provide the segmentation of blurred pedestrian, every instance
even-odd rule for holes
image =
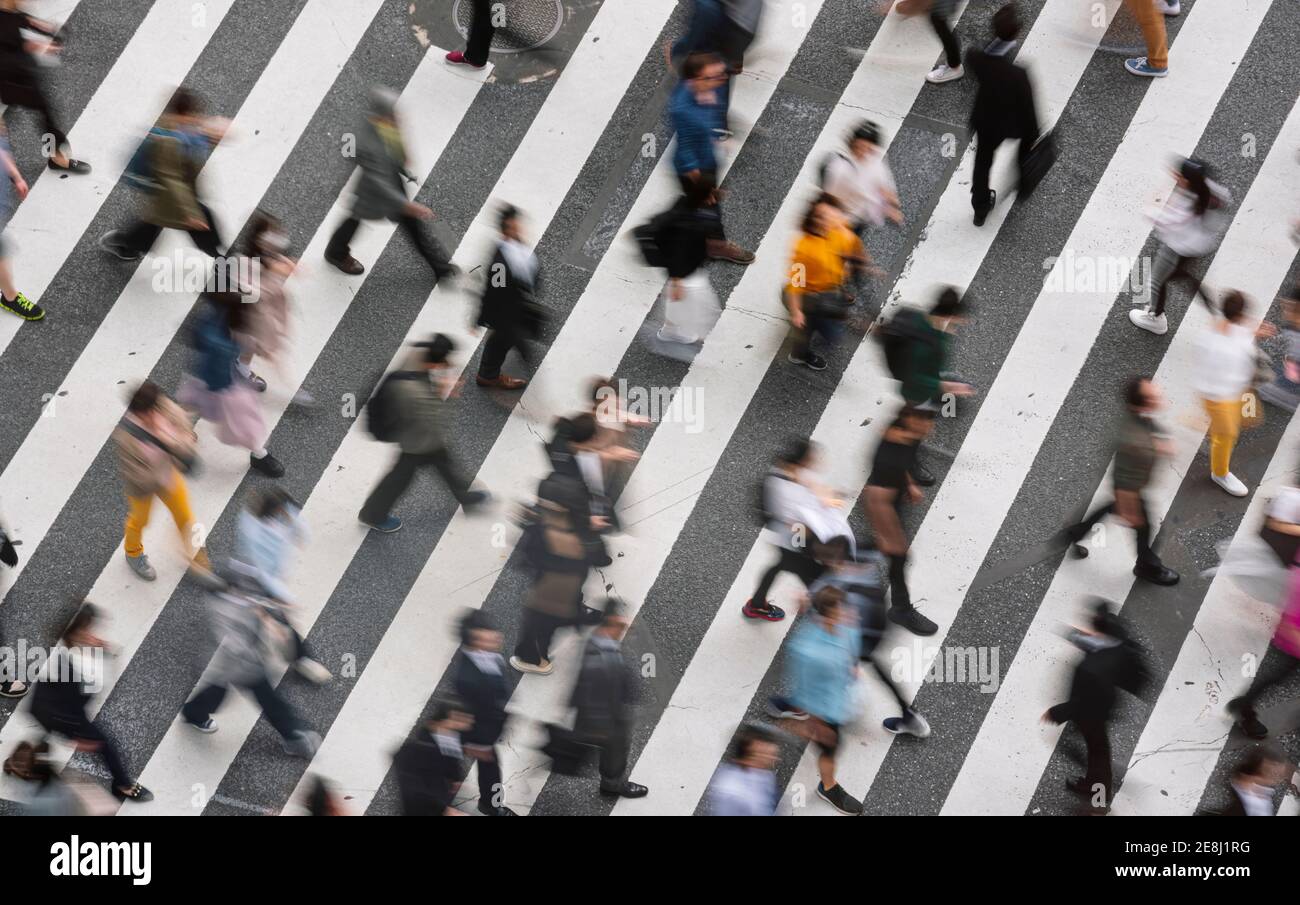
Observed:
[[[450,254],[440,241],[422,228],[421,222],[434,216],[429,208],[407,198],[403,180],[416,181],[407,171],[408,157],[397,117],[397,94],[388,88],[377,87],[370,90],[367,117],[356,138],[356,152],[360,175],[356,185],[352,210],[331,236],[324,254],[327,262],[350,276],[364,273],[364,265],[350,254],[350,244],[362,220],[385,219],[395,221],[414,243],[417,250],[433,269],[438,280],[453,276],[457,271],[450,261]]]
[[[472,610],[462,618],[460,628],[461,646],[454,676],[454,691],[472,717],[472,726],[463,732],[462,743],[465,752],[477,762],[479,794],[478,811],[485,816],[519,816],[505,805],[498,744],[508,718],[506,708],[512,691],[505,677],[505,662],[500,653],[502,637],[491,621],[480,610]]]
[[[1175,187],[1169,200],[1155,220],[1155,233],[1160,243],[1151,274],[1148,295],[1154,299],[1145,309],[1133,309],[1128,316],[1135,326],[1157,335],[1163,335],[1168,330],[1165,310],[1169,283],[1178,276],[1191,282],[1193,297],[1202,293],[1201,281],[1188,272],[1188,268],[1213,251],[1220,241],[1228,220],[1226,213],[1232,197],[1225,188],[1209,179],[1210,169],[1203,161],[1188,158],[1181,161],[1175,174]]]
[[[246,269],[253,283],[239,288],[245,296],[247,311],[236,339],[242,351],[236,365],[239,375],[261,393],[266,390],[267,381],[250,368],[256,356],[269,363],[280,377],[288,379],[287,361],[292,333],[293,310],[286,288],[287,280],[297,267],[297,261],[289,256],[289,240],[279,219],[259,209],[254,215],[247,239],[241,249],[241,256],[248,264]],[[298,389],[292,401],[306,405],[314,401],[306,390]]]
[[[106,232],[98,241],[102,248],[122,260],[139,261],[152,247],[164,228],[185,230],[200,251],[214,258],[222,258],[222,243],[212,211],[201,199],[197,180],[212,148],[225,134],[229,122],[222,118],[205,116],[199,96],[183,88],[178,88],[169,101],[157,126],[150,131],[128,167],[128,178],[147,192],[144,209],[128,228]],[[208,288],[234,290],[234,286],[222,286],[219,280]]]
[[[526,364],[534,356],[529,344],[539,338],[546,319],[545,310],[536,299],[540,288],[541,270],[537,255],[525,241],[522,223],[522,213],[512,205],[504,205],[498,216],[499,236],[490,262],[475,325],[489,330],[482,354],[476,380],[479,386],[508,390],[521,390],[528,384],[526,379],[501,374],[501,368],[512,347]]]
[[[611,598],[605,602],[603,621],[589,637],[582,655],[582,663],[571,701],[576,711],[573,736],[589,746],[599,749],[600,794],[607,796],[639,798],[648,794],[648,787],[625,779],[632,726],[631,706],[636,698],[634,681],[623,656],[621,645],[630,623],[618,602]]]
[[[1292,767],[1285,754],[1271,745],[1254,745],[1248,749],[1233,769],[1229,784],[1231,795],[1229,806],[1219,815],[1236,817],[1255,816],[1275,816],[1274,798],[1278,786],[1290,778]]]
[[[775,772],[779,755],[779,748],[772,734],[762,726],[742,726],[732,741],[726,759],[716,772],[707,791],[708,813],[713,816],[773,816],[780,799],[780,793]]]
[[[843,212],[832,195],[823,194],[811,203],[802,221],[800,235],[795,244],[788,275],[782,295],[796,336],[787,360],[816,371],[827,368],[827,360],[812,347],[816,344],[828,352],[837,341],[851,312],[855,300],[849,288],[856,275],[873,269],[870,258],[861,240],[850,228]]]
[[[961,78],[964,74],[960,43],[952,28],[952,22],[956,12],[957,0],[933,0],[929,13],[929,21],[942,45],[944,53],[944,61],[928,73],[926,77],[927,81],[934,84],[940,84]]]
[[[5,658],[0,665],[0,698],[18,699],[26,695],[30,687],[24,674],[20,674],[16,668],[17,664],[9,658]],[[16,567],[19,561],[15,543],[10,537],[1,522],[0,524],[0,564],[10,569]],[[3,598],[3,584],[0,584],[0,598]],[[0,579],[5,574],[0,569]],[[4,640],[0,635],[0,645]],[[15,667],[11,674],[10,670],[11,666]]]
[[[41,119],[44,133],[52,144],[43,148],[49,169],[75,174],[88,174],[91,170],[90,164],[70,158],[67,134],[60,128],[51,106],[35,55],[56,55],[63,49],[63,32],[52,24],[28,14],[19,0],[0,0],[0,101],[10,107],[24,107],[38,114]]]
[[[1168,74],[1168,51],[1164,15],[1177,15],[1180,10],[1179,0],[1124,0],[1125,5],[1138,21],[1146,47],[1146,55],[1127,59],[1124,66],[1128,72],[1138,77],[1163,78]]]
[[[711,173],[703,173],[697,178],[684,184],[684,193],[671,210],[657,239],[665,261],[668,281],[661,295],[663,302],[663,321],[655,337],[668,353],[701,343],[715,325],[721,314],[721,304],[710,282],[706,265],[710,257],[710,243],[724,240],[718,205],[719,195]]]
[[[455,348],[454,342],[444,334],[435,334],[430,341],[415,343],[403,369],[387,376],[369,402],[372,432],[377,421],[391,421],[392,436],[387,438],[399,446],[398,458],[364,503],[358,519],[370,528],[387,534],[401,529],[402,520],[391,514],[392,507],[405,492],[419,469],[431,468],[437,471],[457,501],[469,511],[485,503],[489,497],[486,491],[471,490],[457,467],[447,446],[447,418],[444,394],[452,391],[453,383],[448,358]]]
[[[820,182],[822,190],[836,200],[848,219],[850,228],[862,239],[868,227],[881,227],[887,220],[901,226],[904,220],[900,207],[895,181],[881,145],[882,136],[877,123],[865,120],[856,126],[847,141],[846,153],[836,152],[824,162]]]
[[[270,434],[260,408],[257,386],[239,371],[240,358],[245,352],[238,338],[248,334],[251,308],[237,291],[205,292],[202,308],[192,333],[195,362],[193,373],[184,380],[177,394],[177,400],[200,418],[212,422],[221,443],[249,450],[250,468],[266,477],[278,478],[284,475],[284,465],[264,446]]]
[[[45,665],[44,672],[35,684],[32,699],[32,715],[45,731],[65,737],[79,750],[98,753],[111,774],[113,796],[123,801],[147,802],[153,799],[152,793],[130,777],[113,740],[101,727],[92,722],[87,712],[89,701],[100,689],[104,680],[103,659],[106,644],[97,634],[101,617],[99,609],[91,602],[83,602],[67,626]]]
[[[1089,799],[1092,813],[1104,813],[1109,807],[1113,791],[1111,753],[1108,728],[1120,689],[1138,697],[1144,689],[1147,679],[1141,648],[1131,637],[1128,629],[1105,601],[1098,601],[1093,605],[1089,627],[1072,629],[1066,637],[1085,654],[1073,671],[1068,700],[1049,709],[1043,716],[1043,721],[1057,724],[1072,723],[1082,736],[1086,745],[1087,757],[1084,776],[1067,780],[1067,789]]]
[[[462,782],[464,753],[461,736],[473,727],[473,718],[464,705],[458,701],[442,699],[435,702],[429,720],[404,742],[394,756],[394,768],[403,816],[466,816],[454,806],[454,798]]]
[[[1284,347],[1282,366],[1272,381],[1259,387],[1258,394],[1261,399],[1290,412],[1294,412],[1300,405],[1300,283],[1292,288],[1291,297],[1279,299],[1284,322],[1282,332]]]
[[[127,563],[137,576],[147,581],[156,580],[156,571],[144,553],[143,532],[148,522],[155,497],[162,501],[172,515],[195,574],[202,579],[211,575],[206,552],[195,543],[196,533],[183,472],[190,472],[197,464],[196,435],[183,410],[150,381],[145,381],[132,393],[127,411],[112,434],[126,496],[128,512],[124,530],[124,550]]]
[[[1267,727],[1259,720],[1256,705],[1267,690],[1293,676],[1300,667],[1300,568],[1293,560],[1287,592],[1282,611],[1271,642],[1271,647],[1246,692],[1228,701],[1227,710],[1237,719],[1237,725],[1243,734],[1256,739],[1264,738],[1268,733]]]
[[[43,319],[45,315],[44,308],[17,290],[13,277],[9,244],[3,239],[3,226],[0,226],[0,307],[25,320],[33,321]],[[0,181],[0,216],[4,217],[6,223],[16,207],[13,196],[20,202],[28,195],[28,186],[15,163],[8,140],[8,132],[0,122],[0,168],[5,172]]]
[[[975,134],[976,147],[971,188],[975,226],[982,226],[996,203],[996,192],[989,187],[989,175],[997,147],[1007,139],[1019,139],[1018,161],[1022,182],[1031,159],[1031,153],[1040,133],[1032,86],[1027,71],[1009,59],[1021,30],[1021,21],[1014,5],[1009,3],[997,10],[993,17],[994,40],[984,49],[971,49],[966,56],[966,64],[977,80],[978,85],[969,123]],[[1150,5],[1153,0],[1138,0]]]
[[[874,454],[865,490],[865,507],[879,551],[888,558],[888,573],[890,589],[890,604],[887,614],[889,620],[919,636],[935,635],[938,625],[920,613],[913,604],[906,581],[910,545],[902,521],[902,511],[907,504],[921,502],[923,494],[914,477],[917,449],[933,428],[935,414],[932,410],[906,406],[886,429]]]
[[[1100,520],[1113,513],[1136,532],[1137,560],[1132,573],[1140,579],[1168,587],[1179,582],[1179,574],[1164,564],[1152,547],[1152,529],[1143,490],[1150,484],[1156,462],[1172,454],[1172,446],[1164,429],[1156,422],[1155,417],[1163,406],[1163,398],[1158,386],[1149,378],[1139,376],[1128,380],[1124,392],[1126,411],[1119,429],[1112,478],[1115,500],[1099,507],[1077,524],[1067,529],[1066,536],[1072,543],[1075,557],[1087,557],[1088,549],[1080,543]]]

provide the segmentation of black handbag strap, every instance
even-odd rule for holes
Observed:
[[[123,417],[118,424],[129,434],[136,439],[154,446],[163,451],[175,459],[183,461],[183,457],[179,456],[170,446],[138,424]]]

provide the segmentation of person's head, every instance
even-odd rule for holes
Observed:
[[[502,236],[509,240],[523,242],[522,223],[523,218],[521,211],[513,205],[505,203],[498,213],[498,228]]]
[[[901,440],[918,443],[930,434],[934,424],[935,414],[933,410],[910,405],[905,405],[900,411],[891,425],[889,430]]]
[[[1210,169],[1208,164],[1196,158],[1184,158],[1179,162],[1175,174],[1177,186],[1195,196],[1194,210],[1197,215],[1203,214],[1213,201],[1213,193],[1209,185]]]
[[[61,642],[69,648],[80,647],[95,647],[102,646],[103,642],[95,635],[100,616],[98,608],[89,601],[82,601],[74,614],[65,627],[60,637]]]
[[[805,214],[801,229],[805,234],[823,236],[827,234],[840,220],[840,205],[833,196],[823,193],[811,202]]]
[[[421,357],[421,362],[425,368],[432,371],[446,368],[450,366],[449,357],[455,351],[456,345],[452,338],[442,333],[436,333],[430,340],[414,344],[416,348],[424,349],[424,353]]]
[[[1116,612],[1116,607],[1109,601],[1097,597],[1091,604],[1090,623],[1091,630],[1097,634],[1122,641],[1128,641],[1130,636],[1126,627]]]
[[[772,733],[763,726],[753,725],[744,725],[738,731],[732,741],[728,757],[731,762],[750,769],[771,770],[776,766],[779,753],[779,748]]]
[[[835,625],[845,621],[847,610],[844,593],[838,588],[831,586],[824,586],[812,596],[812,608],[815,615],[828,625]]]
[[[1014,4],[1008,3],[997,10],[992,17],[992,26],[995,37],[1003,41],[1014,41],[1020,33],[1022,26],[1018,12]]]
[[[128,403],[128,412],[137,419],[141,421],[149,421],[153,419],[159,407],[163,394],[159,387],[151,381],[147,380],[142,382],[132,394]]]
[[[309,777],[306,805],[310,816],[342,816],[342,810],[338,800],[327,781],[318,775]]]
[[[876,152],[880,143],[880,130],[876,123],[869,121],[864,121],[856,127],[850,136],[848,145],[851,155],[858,160],[864,160]]]
[[[287,518],[290,508],[300,508],[292,496],[282,488],[273,487],[265,490],[258,491],[250,502],[250,510],[257,519],[264,521]]]
[[[427,725],[430,731],[439,732],[461,733],[467,731],[473,724],[473,717],[467,706],[457,699],[453,698],[441,698],[434,703],[432,713]]]
[[[585,412],[573,416],[557,419],[555,428],[553,445],[563,444],[575,451],[594,450],[597,446],[598,423],[593,413]]]
[[[698,97],[710,94],[723,85],[727,78],[726,65],[718,55],[710,52],[696,52],[688,55],[682,65],[682,78],[687,82],[689,89]]]
[[[616,598],[610,597],[604,601],[602,621],[595,630],[598,634],[620,642],[626,634],[630,625],[630,620],[627,615],[625,607]]]
[[[394,122],[396,118],[396,106],[398,99],[397,92],[385,86],[373,86],[368,93],[368,104],[367,108],[368,116],[372,119]]]
[[[470,610],[462,618],[459,626],[461,642],[466,649],[473,650],[496,651],[500,649],[502,641],[502,635],[488,615],[479,610]]]
[[[1129,379],[1125,386],[1124,393],[1124,400],[1129,409],[1135,413],[1145,415],[1152,414],[1160,408],[1162,399],[1158,385],[1148,376],[1136,376]]]
[[[931,307],[929,314],[932,319],[941,321],[945,324],[952,322],[963,323],[967,316],[967,305],[956,287],[948,286],[941,289]]]
[[[259,208],[253,215],[251,226],[247,234],[246,253],[251,257],[257,257],[286,254],[288,250],[288,239],[278,218]]]
[[[1289,767],[1285,754],[1271,744],[1259,744],[1248,749],[1233,769],[1233,778],[1239,783],[1249,783],[1269,787],[1275,786],[1287,778]]]
[[[1222,301],[1221,312],[1224,319],[1232,324],[1239,324],[1245,315],[1248,307],[1246,297],[1240,291],[1230,290],[1225,293]]]
[[[796,436],[787,439],[777,454],[775,462],[776,466],[786,471],[794,471],[814,468],[818,451],[816,444],[809,438],[805,436]]]
[[[173,93],[164,110],[164,114],[176,124],[191,124],[196,123],[203,117],[203,106],[201,98],[194,92],[181,86]]]

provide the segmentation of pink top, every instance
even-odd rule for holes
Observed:
[[[1280,620],[1272,642],[1274,646],[1293,657],[1300,657],[1300,567],[1293,566],[1291,570],[1291,582],[1288,600]]]

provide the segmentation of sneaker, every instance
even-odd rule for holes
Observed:
[[[964,75],[964,70],[962,66],[950,67],[945,63],[939,65],[928,73],[926,77],[927,82],[934,84],[939,84],[959,79]]]
[[[1125,60],[1125,67],[1128,72],[1136,76],[1155,78],[1164,78],[1168,73],[1168,68],[1158,68],[1151,66],[1146,57],[1136,57]]]
[[[515,811],[503,806],[496,806],[479,802],[477,808],[480,814],[487,816],[519,816]]]
[[[214,719],[210,717],[206,718],[202,723],[196,722],[183,717],[185,723],[195,730],[205,734],[211,734],[217,732],[217,725]]]
[[[1260,722],[1253,708],[1245,707],[1245,699],[1239,697],[1230,701],[1226,708],[1229,713],[1235,717],[1239,729],[1247,736],[1256,740],[1265,738],[1269,734],[1266,726]]]
[[[15,680],[0,683],[0,697],[14,699],[21,698],[26,695],[30,687],[24,682]]]
[[[250,370],[242,376],[250,383],[257,392],[264,393],[267,388],[267,383],[265,379]]]
[[[1178,16],[1181,12],[1180,0],[1157,0],[1157,5],[1161,7],[1161,12],[1166,16],[1173,17]]]
[[[1178,583],[1180,576],[1177,572],[1163,565],[1147,567],[1139,564],[1134,566],[1133,573],[1137,578],[1162,586],[1172,586]]]
[[[122,801],[128,800],[142,803],[153,800],[153,794],[146,788],[141,785],[137,782],[133,782],[125,788],[113,787],[113,796]]]
[[[932,733],[929,724],[919,713],[909,709],[904,717],[893,717],[883,720],[883,727],[892,734],[909,734],[921,738],[927,737]]]
[[[817,796],[828,803],[842,814],[856,816],[861,814],[863,805],[847,793],[838,783],[828,790],[819,781],[816,791]]]
[[[788,360],[793,363],[803,365],[814,371],[821,371],[826,369],[827,361],[816,353],[811,350],[800,356],[793,352],[789,353]]]
[[[742,615],[748,618],[775,622],[783,620],[786,614],[783,609],[770,603],[761,606],[755,605],[751,598],[742,608]]]
[[[152,567],[146,554],[142,554],[136,557],[126,556],[126,560],[130,568],[137,576],[146,581],[152,581],[156,580],[157,576],[156,570]]]
[[[790,719],[802,721],[809,719],[809,715],[806,711],[793,707],[785,698],[775,697],[770,697],[765,707],[766,714],[774,719]]]
[[[1168,331],[1167,319],[1164,314],[1154,314],[1150,309],[1133,309],[1128,314],[1130,321],[1139,328],[1156,335],[1164,335]]]
[[[455,65],[463,65],[475,69],[483,69],[486,64],[475,64],[468,60],[462,51],[457,50],[449,52],[445,56],[445,61],[450,64]]]
[[[115,230],[103,234],[98,241],[99,247],[105,251],[121,260],[131,262],[139,262],[144,256],[143,252],[131,251],[126,249],[120,242],[120,232]]]
[[[910,475],[913,480],[918,486],[925,487],[933,486],[936,482],[934,475],[918,462],[914,462]]]
[[[281,462],[269,453],[259,458],[250,454],[250,468],[270,478],[278,478],[284,476],[285,470]]]
[[[402,522],[400,518],[390,515],[381,522],[376,523],[368,521],[362,516],[359,516],[359,521],[364,525],[373,530],[383,533],[393,533],[399,530],[402,526]]]
[[[308,658],[302,658],[294,662],[294,669],[302,676],[314,684],[321,685],[332,679],[332,675],[328,669],[318,661]]]
[[[282,748],[288,755],[309,759],[315,754],[321,743],[321,736],[313,731],[299,730],[289,737],[282,740]]]
[[[481,490],[472,490],[467,493],[462,505],[466,512],[471,512],[485,505],[491,498],[490,492]]]
[[[888,617],[890,621],[919,636],[928,636],[936,634],[938,629],[937,624],[927,618],[912,606],[891,605],[888,611]]]
[[[25,320],[36,321],[44,318],[45,312],[42,307],[25,296],[22,292],[18,292],[13,300],[9,299],[0,294],[0,307]]]
[[[539,664],[535,664],[524,661],[517,656],[510,656],[509,661],[510,665],[519,672],[536,674],[541,675],[548,675],[553,672],[554,666],[552,662],[548,660],[544,660]]]
[[[1222,477],[1211,475],[1212,481],[1229,494],[1236,497],[1245,497],[1249,492],[1247,486],[1232,474],[1230,473]]]

